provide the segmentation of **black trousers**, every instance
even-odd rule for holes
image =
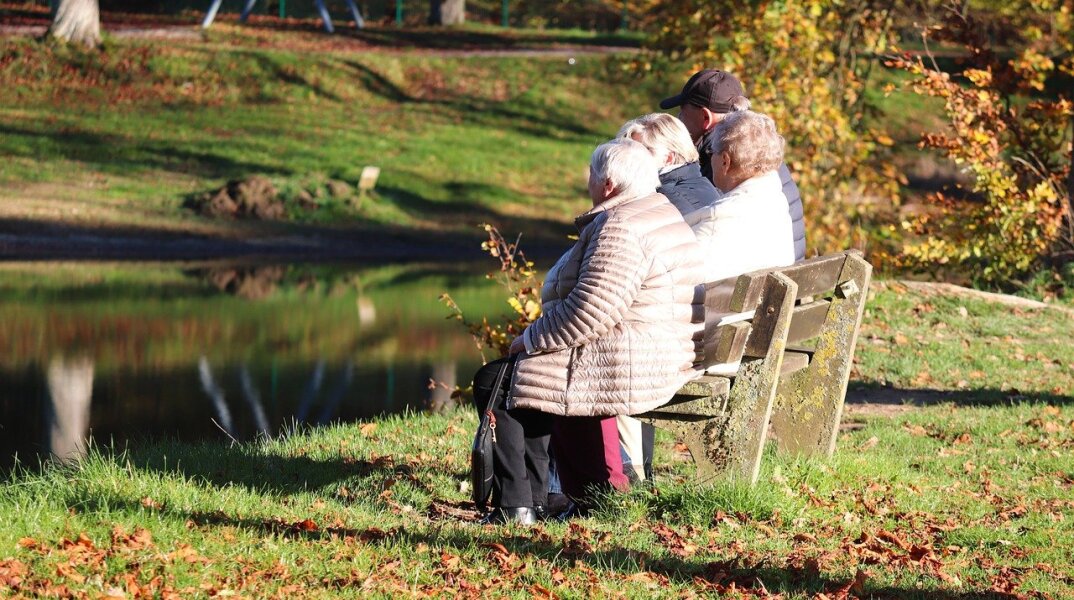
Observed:
[[[495,421],[493,452],[493,505],[506,508],[529,507],[546,504],[547,498],[549,463],[548,449],[553,420],[551,415],[538,411],[522,409],[506,410],[505,405],[511,379],[509,370],[499,390],[494,387],[500,370],[506,362],[513,372],[514,356],[489,362],[475,374],[473,385],[475,403],[480,415],[490,408]]]
[[[492,504],[499,507],[530,507],[547,504],[549,461],[548,449],[552,423],[552,416],[535,410],[516,409],[512,410],[492,409],[496,420],[496,441],[493,445],[494,452],[493,493]]]

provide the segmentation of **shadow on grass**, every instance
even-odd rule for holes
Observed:
[[[129,453],[129,460],[136,468],[168,475],[177,474],[214,487],[240,486],[251,491],[286,496],[304,493],[331,490],[347,480],[356,477],[375,479],[413,476],[413,468],[408,465],[396,465],[390,461],[351,460],[339,458],[323,460],[306,457],[263,453],[249,443],[227,446],[220,444],[199,444],[193,445],[177,443],[166,446],[163,452],[159,446],[133,449]]]
[[[178,147],[166,141],[157,142],[146,140],[137,141],[121,136],[102,134],[70,127],[59,130],[29,129],[0,123],[0,138],[6,138],[5,152],[11,155],[39,159],[46,154],[93,165],[105,172],[129,174],[150,169],[157,169],[208,178],[220,178],[255,173],[275,175],[289,175],[294,173],[289,169],[263,163],[240,160],[212,151]]]
[[[656,558],[648,551],[595,541],[584,523],[579,529],[569,528],[564,535],[552,534],[540,525],[526,533],[499,527],[479,526],[456,528],[433,527],[427,532],[405,526],[356,528],[340,524],[319,523],[309,519],[291,521],[276,517],[258,518],[235,516],[222,511],[185,511],[162,505],[152,509],[167,517],[201,527],[234,527],[264,535],[311,541],[350,540],[389,551],[404,546],[412,548],[427,547],[459,554],[485,553],[487,561],[502,568],[518,568],[524,561],[539,560],[554,565],[588,568],[592,577],[601,578],[604,571],[658,585],[669,583],[692,586],[712,595],[732,593],[767,597],[771,594],[827,594],[833,597],[863,596],[888,599],[916,598],[934,600],[979,600],[1012,596],[985,590],[943,591],[893,586],[871,587],[866,580],[863,590],[850,592],[854,581],[834,579],[821,573],[816,564],[775,564],[767,558],[753,564],[746,558],[719,560],[662,555]],[[147,509],[143,503],[103,494],[79,502],[82,509],[120,510],[136,513]],[[467,578],[467,568],[458,568],[458,573],[444,573],[457,580]]]
[[[1024,392],[1016,389],[1004,390],[992,388],[969,390],[908,389],[853,382],[847,391],[846,400],[847,405],[859,405],[868,404],[898,407],[920,407],[947,404],[971,407],[990,407],[1009,406],[1027,403],[1038,403],[1059,406],[1074,404],[1074,396],[1057,394],[1046,392]]]
[[[590,141],[611,136],[611,132],[597,129],[586,125],[589,114],[571,114],[547,104],[541,106],[539,115],[523,111],[524,103],[511,103],[509,99],[494,101],[462,96],[435,97],[429,98],[415,96],[375,70],[357,60],[345,59],[341,63],[348,67],[368,91],[388,101],[400,104],[412,104],[444,107],[458,114],[464,115],[468,123],[500,128],[509,128],[518,132],[538,137],[555,137],[564,139],[564,132],[571,134],[578,141]]]

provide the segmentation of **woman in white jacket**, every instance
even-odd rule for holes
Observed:
[[[728,114],[716,127],[709,139],[714,185],[723,195],[716,203],[685,216],[703,249],[705,265],[705,281],[712,282],[755,270],[790,265],[795,261],[792,227],[778,170],[783,161],[784,140],[777,131],[774,121],[766,115],[747,110]]]

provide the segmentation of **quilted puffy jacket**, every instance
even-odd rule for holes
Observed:
[[[700,373],[694,368],[700,357],[704,313],[702,284],[704,273],[700,247],[678,210],[661,193],[638,197],[614,197],[576,218],[580,238],[547,274],[542,291],[543,314],[523,334],[526,350],[516,364],[508,406],[567,416],[604,416],[638,414],[665,404],[682,385]]]

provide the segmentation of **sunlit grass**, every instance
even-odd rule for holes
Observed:
[[[1016,313],[1001,305],[947,300],[889,288],[872,298],[859,353],[858,380],[899,385],[911,401],[920,386],[952,390],[936,404],[882,413],[851,411],[832,459],[786,456],[768,449],[756,487],[721,479],[700,486],[670,438],[658,437],[657,484],[606,498],[594,516],[567,524],[545,523],[533,529],[481,528],[467,505],[468,453],[476,416],[466,408],[444,414],[408,414],[357,424],[298,430],[291,436],[245,444],[156,442],[127,448],[94,447],[82,462],[17,472],[1,488],[0,569],[24,569],[17,585],[0,578],[3,593],[44,594],[50,584],[93,595],[136,585],[187,596],[225,591],[251,596],[355,597],[432,594],[457,595],[495,588],[495,595],[526,597],[550,592],[562,597],[614,595],[672,597],[747,589],[804,598],[854,587],[856,594],[880,597],[988,596],[1005,590],[1064,597],[1074,593],[1070,547],[1074,542],[1074,420],[1068,391],[1052,393],[1070,372],[1042,372],[1034,361],[1004,360],[999,373],[958,386],[953,373],[937,372],[927,386],[914,384],[925,363],[948,370],[966,352],[962,339],[999,334],[1046,343],[1040,328],[1059,324],[1051,312]],[[919,330],[936,329],[931,315],[943,316],[947,325],[922,356],[912,350],[921,342],[894,344],[907,356],[875,351],[879,319],[912,341]],[[1049,346],[1041,350],[1069,363],[1069,349]],[[1019,392],[1000,390],[1003,381],[1019,381]],[[859,402],[879,387],[868,386],[854,393]]]

